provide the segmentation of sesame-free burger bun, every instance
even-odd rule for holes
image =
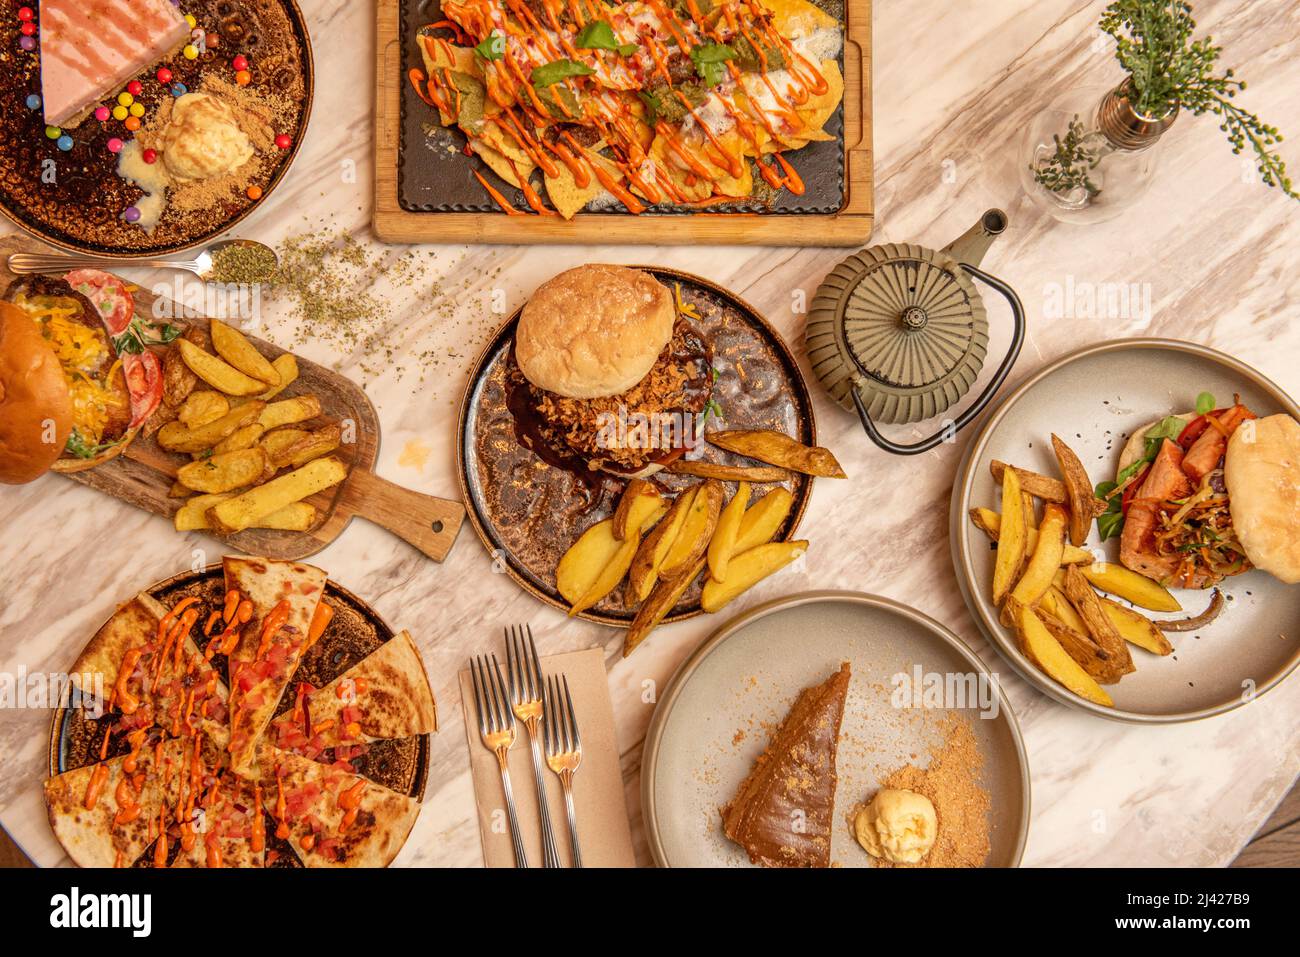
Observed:
[[[57,356],[42,335],[39,325],[23,310],[7,302],[0,302],[0,483],[20,484],[32,481],[48,470],[62,453],[72,426],[73,410],[66,380]]]
[[[644,380],[672,336],[677,313],[672,294],[652,276],[642,271],[614,265],[590,264],[562,272],[539,287],[523,308],[516,333],[515,354],[520,371],[535,387],[569,398],[588,399],[619,395]]]
[[[1300,424],[1286,414],[1276,414],[1256,420],[1243,422],[1232,434],[1228,442],[1225,460],[1225,480],[1229,494],[1232,525],[1247,556],[1254,566],[1270,573],[1286,583],[1300,583]]]

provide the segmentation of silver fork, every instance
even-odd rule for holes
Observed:
[[[514,717],[509,706],[504,683],[496,657],[491,655],[491,668],[483,656],[478,656],[470,661],[475,694],[475,702],[480,732],[484,745],[497,756],[506,802],[516,867],[527,868],[528,864],[520,833],[508,767],[508,753],[515,740],[516,732]]]
[[[543,702],[544,689],[540,664],[530,626],[505,628],[505,634],[512,707],[515,716],[526,725],[529,737],[542,836],[544,867],[562,867],[555,841],[546,795],[541,748],[541,730],[545,721]],[[523,640],[526,628],[527,643]]]
[[[571,696],[566,676],[561,676],[563,696],[560,695],[561,685],[553,675],[546,680],[545,720],[547,763],[560,779],[565,802],[573,863],[574,868],[582,868],[582,862],[572,789],[573,777],[582,760],[582,747]]]

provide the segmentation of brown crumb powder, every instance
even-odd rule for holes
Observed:
[[[932,868],[983,867],[991,847],[988,828],[989,794],[977,784],[983,764],[983,758],[968,719],[951,712],[944,721],[942,742],[930,751],[930,765],[925,770],[910,764],[889,774],[881,787],[911,790],[928,798],[935,807],[938,823],[937,840],[928,855],[916,864],[898,864],[872,859],[875,866]]]

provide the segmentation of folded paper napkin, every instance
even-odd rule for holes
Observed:
[[[567,676],[583,750],[582,762],[574,778],[573,793],[584,867],[634,867],[635,863],[603,650],[595,648],[540,658],[543,675]],[[495,755],[484,747],[479,733],[471,673],[467,668],[458,674],[484,860],[487,867],[514,867],[514,858],[501,779]],[[541,831],[527,729],[517,720],[517,737],[509,756],[509,768],[520,828],[530,867],[542,867]],[[559,778],[545,766],[543,772],[553,830],[563,865],[571,866],[567,819]],[[508,681],[504,658],[499,655],[503,676]]]

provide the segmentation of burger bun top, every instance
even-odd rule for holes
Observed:
[[[1232,523],[1239,541],[1252,564],[1287,583],[1300,583],[1300,423],[1284,413],[1243,422],[1233,433],[1228,442],[1225,460],[1225,479],[1229,494]]]
[[[73,413],[70,394],[60,362],[42,335],[38,324],[22,309],[8,302],[0,302],[0,483],[20,484],[32,481],[51,468],[63,451],[72,427]]]

